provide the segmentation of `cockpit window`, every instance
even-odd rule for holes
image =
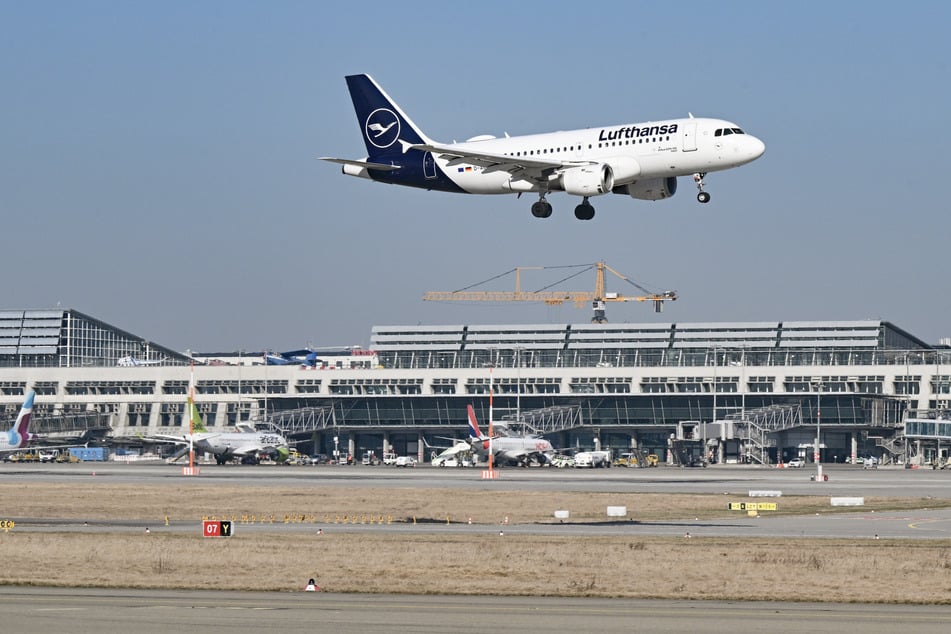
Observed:
[[[735,134],[745,134],[741,129],[737,128],[732,128],[732,132]]]
[[[723,131],[723,135],[729,135],[733,134],[733,130],[730,128],[725,128]]]
[[[720,137],[722,134],[722,129],[717,129],[715,132],[714,136],[716,137]]]

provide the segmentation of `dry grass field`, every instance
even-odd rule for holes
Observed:
[[[203,516],[275,518],[273,531],[237,532],[232,539],[210,540],[180,532],[31,532],[23,529],[0,535],[0,584],[272,590],[298,591],[311,576],[327,591],[689,598],[760,600],[951,603],[951,540],[850,540],[596,537],[580,538],[513,535],[481,537],[426,534],[356,534],[333,531],[333,521],[356,516],[392,517],[393,521],[447,521],[497,525],[507,515],[510,523],[551,522],[554,509],[570,509],[572,521],[603,520],[607,505],[627,505],[631,517],[649,521],[720,517],[727,514],[724,496],[684,495],[631,495],[576,493],[465,493],[443,489],[332,488],[313,490],[253,487],[212,487],[195,482],[163,488],[116,485],[90,480],[79,485],[33,483],[25,500],[14,485],[0,484],[0,517],[66,519],[82,522],[132,521],[159,528],[165,520],[198,522]],[[780,513],[832,512],[822,499],[783,497]],[[867,510],[934,507],[940,500],[867,499]],[[304,516],[315,531],[289,533],[282,530],[284,516]]]

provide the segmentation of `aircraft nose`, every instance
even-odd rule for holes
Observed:
[[[765,150],[765,143],[758,138],[750,136],[749,139],[749,144],[750,160],[755,160],[764,154]]]

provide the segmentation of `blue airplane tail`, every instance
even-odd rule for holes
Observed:
[[[368,74],[346,76],[346,79],[360,128],[362,132],[370,161],[379,161],[386,157],[405,154],[407,145],[432,143]]]

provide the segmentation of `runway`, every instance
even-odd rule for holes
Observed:
[[[276,466],[203,465],[197,480],[204,484],[212,483],[296,486],[340,486],[395,487],[418,486],[456,488],[463,490],[521,490],[644,493],[707,493],[746,496],[750,490],[781,490],[784,495],[915,497],[951,498],[951,470],[884,468],[867,470],[852,465],[823,465],[828,481],[814,482],[815,468],[785,469],[725,465],[706,468],[686,468],[668,467],[637,469],[618,467],[607,469],[504,468],[499,470],[499,480],[483,480],[479,468],[436,468],[425,466],[407,469],[384,466]],[[69,465],[0,463],[0,478],[18,477],[27,482],[59,482],[76,477],[93,476],[124,484],[156,484],[170,481],[185,482],[180,466],[151,463],[124,464],[107,462]]]
[[[568,535],[682,536],[688,532],[694,537],[771,537],[951,539],[951,508],[880,512],[862,511],[775,517],[763,512],[758,518],[738,512],[725,518],[657,522],[637,519],[636,493],[699,493],[723,495],[725,508],[728,502],[747,499],[751,492],[777,492],[787,496],[934,498],[944,500],[951,498],[951,472],[892,468],[870,470],[844,465],[824,467],[829,481],[815,482],[812,469],[774,469],[726,466],[701,469],[658,468],[654,469],[504,469],[499,480],[483,481],[480,469],[403,468],[376,466],[204,466],[198,479],[184,479],[179,467],[167,465],[83,464],[77,465],[0,465],[0,479],[27,482],[60,482],[93,477],[115,483],[160,486],[190,482],[207,484],[297,487],[436,487],[462,490],[616,492],[619,505],[628,505],[629,517],[616,522],[516,524],[505,528],[509,534]],[[328,530],[352,532],[496,533],[496,525],[390,524],[339,524]],[[92,524],[22,518],[22,528],[34,531],[142,531],[142,522],[99,522]],[[314,524],[236,525],[237,531],[262,532],[314,531]],[[151,526],[152,531],[193,531],[193,522],[172,523],[168,526]],[[781,503],[781,498],[761,498]]]
[[[896,628],[924,633],[949,631],[951,608],[943,606],[723,602],[486,596],[338,595],[327,593],[273,593],[22,587],[6,587],[0,595],[0,620],[9,631],[40,632],[65,629],[80,634],[107,631],[165,632],[181,628],[364,632],[371,629],[395,632],[507,632],[619,630],[678,632],[734,632],[766,629],[780,634],[805,631],[838,632],[844,627],[859,627],[865,633],[893,632]],[[198,478],[184,478],[176,465],[81,464],[77,465],[0,465],[0,481],[75,483],[89,477],[150,488],[190,483],[295,487],[437,487],[461,490],[610,492],[632,507],[631,517],[618,522],[513,524],[505,527],[506,534],[663,536],[720,537],[830,537],[864,539],[951,539],[951,508],[902,512],[855,512],[786,517],[733,515],[722,519],[655,522],[636,519],[637,493],[702,493],[722,495],[725,502],[748,496],[751,491],[773,491],[788,495],[905,497],[945,499],[951,496],[951,472],[896,469],[865,470],[852,466],[825,467],[829,481],[814,482],[812,469],[781,470],[737,467],[581,470],[505,469],[497,481],[483,481],[479,469],[300,466],[204,466]],[[498,533],[498,526],[393,523],[332,525],[326,531],[365,532],[422,532],[452,535]],[[141,532],[141,521],[79,523],[74,520],[22,520],[17,532]],[[314,532],[314,524],[236,525],[237,532]],[[152,526],[152,533],[194,531],[194,522],[173,522],[168,526]],[[8,502],[2,512],[8,514],[16,508]]]
[[[5,588],[0,595],[0,619],[6,631],[22,633],[68,631],[74,634],[125,631],[147,634],[174,631],[278,631],[290,633],[321,631],[361,634],[368,631],[485,633],[630,631],[675,633],[768,631],[774,634],[841,632],[845,628],[856,628],[864,634],[891,634],[897,630],[926,634],[947,632],[951,625],[951,610],[946,606],[787,603],[771,602],[759,603],[511,597],[485,596],[480,597],[349,595],[318,593],[180,592],[144,590],[32,588]]]

